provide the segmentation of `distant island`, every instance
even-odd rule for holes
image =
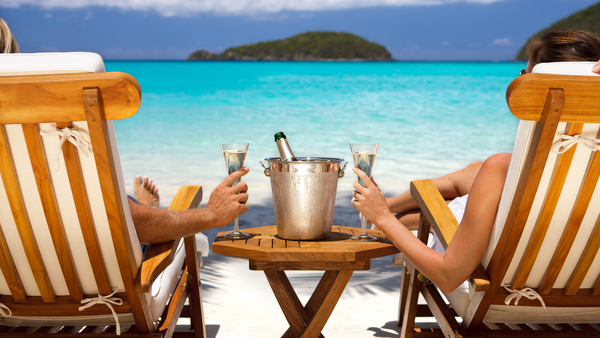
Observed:
[[[532,38],[536,38],[542,35],[543,32],[548,29],[568,29],[585,30],[590,31],[600,36],[600,2],[576,13],[551,25],[551,26],[536,33]],[[527,60],[526,47],[529,40],[527,42],[518,53],[516,57],[517,60]]]
[[[196,51],[189,56],[186,60],[221,60],[244,61],[322,61],[326,60],[371,61],[388,61],[392,60],[391,54],[384,46],[368,41],[353,34],[341,32],[306,32],[286,39],[262,42],[229,48],[220,54],[214,54],[204,50]]]

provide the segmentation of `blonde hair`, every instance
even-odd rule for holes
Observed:
[[[12,34],[10,29],[4,20],[0,18],[0,53],[19,53],[19,46],[15,38]]]

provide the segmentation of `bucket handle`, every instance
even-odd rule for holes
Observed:
[[[344,177],[345,173],[344,171],[348,164],[348,162],[345,162],[345,163],[341,169],[340,169],[338,174],[340,179],[341,178]]]
[[[270,172],[268,168],[266,168],[264,164],[263,165],[262,161],[259,161],[260,165],[263,167],[265,176],[269,177],[270,176]]]

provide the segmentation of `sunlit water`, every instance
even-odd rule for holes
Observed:
[[[436,177],[465,166],[475,160],[483,160],[497,152],[511,152],[517,123],[507,107],[505,99],[506,88],[524,66],[520,63],[297,62],[188,62],[106,61],[107,71],[121,71],[133,75],[140,83],[143,92],[141,108],[135,116],[115,123],[124,176],[129,183],[136,174],[148,175],[158,184],[161,195],[161,206],[166,207],[181,185],[203,185],[205,203],[210,193],[228,174],[219,143],[250,143],[245,163],[251,170],[243,179],[249,186],[249,206],[270,206],[272,201],[269,179],[258,162],[266,158],[279,156],[273,136],[277,131],[284,131],[296,156],[337,157],[350,162],[345,175],[338,183],[338,204],[348,204],[356,176],[351,171],[352,158],[349,143],[380,143],[372,175],[386,194],[396,194],[406,190],[411,180]],[[128,182],[128,193],[133,192]]]

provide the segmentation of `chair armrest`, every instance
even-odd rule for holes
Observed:
[[[448,207],[446,202],[431,180],[411,181],[411,194],[419,206],[423,214],[433,228],[441,242],[442,246],[447,249],[448,245],[452,239],[459,225],[458,222]]]
[[[181,240],[181,239],[162,243],[152,244],[148,250],[136,277],[135,286],[136,292],[145,293],[149,292],[151,285],[158,275],[172,262],[174,254]],[[182,186],[179,190],[169,206],[168,210],[173,211],[180,211],[197,208],[201,201],[202,197],[202,188],[199,186]]]
[[[458,222],[448,207],[446,201],[431,180],[411,181],[411,194],[419,206],[423,215],[433,228],[443,247],[447,249],[448,245],[452,239],[459,225]],[[472,281],[475,291],[484,291],[488,290],[490,284],[489,279],[480,263],[471,276]]]

